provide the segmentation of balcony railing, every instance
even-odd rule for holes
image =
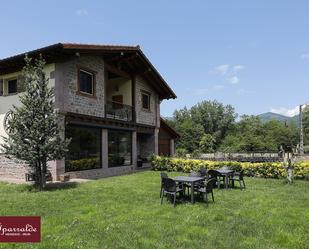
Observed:
[[[117,102],[107,101],[106,105],[105,106],[105,114],[106,118],[108,118],[126,121],[133,121],[134,109],[134,107],[129,105],[127,105]]]

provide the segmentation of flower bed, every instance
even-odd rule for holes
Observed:
[[[271,163],[267,162],[263,163],[238,162],[234,161],[212,161],[191,159],[179,158],[173,158],[157,156],[153,156],[151,159],[152,168],[153,170],[162,171],[162,170],[183,172],[188,173],[192,171],[197,171],[201,168],[214,169],[218,169],[224,166],[228,166],[230,168],[234,170],[239,171],[243,168],[245,176],[250,176],[268,178],[277,178],[286,177],[286,170],[282,162]],[[294,177],[297,179],[304,179],[309,180],[309,162],[299,162],[294,165]]]

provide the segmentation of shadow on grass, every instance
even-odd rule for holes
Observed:
[[[78,182],[50,182],[46,184],[46,186],[43,191],[51,191],[64,190],[76,188],[79,184]],[[30,192],[40,192],[37,187],[33,184],[34,185],[28,185],[26,186],[26,190]]]

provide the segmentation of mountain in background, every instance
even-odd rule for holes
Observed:
[[[299,115],[296,115],[292,117],[285,116],[280,114],[269,112],[258,115],[258,116],[261,120],[263,123],[267,122],[271,120],[276,120],[282,122],[292,122],[298,125]]]
[[[261,120],[264,124],[265,123],[271,120],[276,120],[280,122],[285,122],[289,123],[291,122],[297,125],[298,127],[299,123],[299,115],[296,115],[292,117],[290,117],[275,113],[271,112],[266,112],[268,113],[262,113],[264,114],[257,115]],[[165,117],[163,118],[167,121],[172,121],[173,119],[173,117]]]

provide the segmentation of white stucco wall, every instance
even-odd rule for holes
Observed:
[[[114,79],[109,79],[107,83],[106,90],[107,99],[108,101],[112,101],[112,96],[117,95],[122,95],[123,97],[123,104],[130,105],[132,105],[132,87],[131,80],[129,80],[122,78],[118,78]],[[115,88],[117,85],[118,91],[115,91]]]
[[[1,136],[7,136],[6,132],[5,132],[3,123],[6,113],[11,109],[13,105],[18,106],[20,105],[19,96],[23,93],[21,93],[17,94],[4,96],[0,96],[0,144],[4,142]],[[55,71],[55,64],[49,64],[45,66],[44,71],[46,74],[46,76],[49,80],[49,86],[54,88],[55,84],[55,80],[50,78],[51,72]],[[0,75],[0,79],[2,79],[5,81],[9,79],[15,78],[21,75],[21,71],[13,73],[4,75]]]

